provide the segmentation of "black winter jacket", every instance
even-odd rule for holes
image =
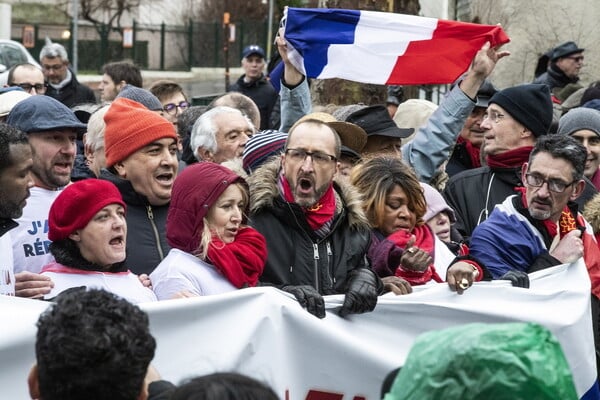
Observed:
[[[518,193],[514,188],[523,186],[521,179],[521,167],[513,168],[491,168],[487,166],[464,171],[452,177],[447,184],[444,191],[444,196],[449,205],[455,210],[457,221],[455,226],[464,237],[470,237],[476,226],[487,218],[497,204],[501,203],[510,195]],[[584,191],[576,201],[580,210],[597,192],[596,188],[586,178],[586,185]]]
[[[127,206],[126,214],[127,228],[127,264],[132,272],[136,274],[150,274],[169,252],[170,248],[167,243],[166,236],[166,221],[169,205],[157,206],[151,206],[146,197],[136,192],[130,182],[119,177],[108,170],[102,168],[100,178],[110,181],[117,186]]]
[[[469,169],[473,169],[472,161],[466,147],[466,145],[463,141],[463,143],[456,143],[453,150],[448,162],[445,168],[445,170],[449,177],[451,177],[461,172]]]
[[[93,91],[89,87],[78,82],[72,70],[72,78],[70,82],[59,90],[56,89],[49,85],[45,94],[59,101],[70,108],[80,104],[91,103],[97,103],[96,98]]]
[[[576,83],[579,81],[579,77],[574,78],[570,78],[564,74],[564,72],[553,63],[547,68],[549,69],[538,77],[532,82],[538,84],[544,84],[548,85],[551,91],[555,88],[561,88],[565,87],[568,83]]]
[[[230,86],[229,91],[239,92],[251,98],[256,104],[260,112],[261,122],[261,126],[255,128],[262,130],[274,128],[278,128],[278,126],[275,127],[271,126],[271,116],[275,103],[279,101],[278,94],[274,88],[264,75],[260,79],[248,83],[244,82],[245,75],[242,75],[236,82]]]
[[[250,224],[266,237],[268,254],[267,264],[259,281],[277,286],[292,285],[312,285],[323,295],[344,293],[349,273],[358,268],[371,268],[366,255],[370,244],[370,228],[360,204],[359,198],[351,187],[334,184],[336,199],[336,212],[330,234],[322,239],[317,238],[308,224],[300,207],[294,203],[288,203],[282,199],[277,183],[281,160],[277,159],[256,170],[248,180],[251,192],[251,209]]]

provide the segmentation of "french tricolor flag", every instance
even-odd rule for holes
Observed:
[[[291,49],[289,53],[292,63],[307,76],[320,79],[341,78],[358,82],[377,84],[439,84],[452,82],[466,71],[477,51],[488,41],[492,47],[506,43],[510,40],[501,27],[382,12],[336,9],[288,8],[285,17],[285,38]]]

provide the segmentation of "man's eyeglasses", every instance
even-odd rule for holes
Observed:
[[[584,56],[567,56],[569,57],[564,57],[573,60],[578,63],[584,61]]]
[[[61,70],[64,66],[64,64],[57,64],[55,65],[44,65],[41,67],[45,70],[50,71],[48,70],[57,71]]]
[[[335,156],[320,152],[312,152],[306,151],[302,149],[287,149],[285,152],[286,156],[294,162],[304,162],[309,155],[312,160],[312,162],[318,165],[326,165],[338,159]]]
[[[164,111],[171,115],[176,114],[178,108],[182,111],[183,111],[190,107],[190,103],[186,101],[183,101],[178,104],[173,103],[169,103],[163,106]]]
[[[18,87],[22,88],[25,91],[29,93],[33,89],[35,89],[36,93],[45,93],[47,88],[47,84],[43,83],[44,84],[38,84],[22,83],[16,84],[18,83],[14,83],[10,86]]]
[[[545,179],[539,175],[531,173],[527,173],[526,176],[526,182],[529,186],[536,187],[541,187],[544,183],[548,183],[548,189],[553,192],[557,193],[561,193],[565,191],[569,186],[570,186],[577,182],[575,180],[569,183],[565,183],[560,180],[556,179]]]
[[[501,119],[505,117],[505,114],[500,113],[496,111],[491,111],[489,112],[485,112],[483,116],[483,120],[490,119],[488,120],[492,121],[497,124],[498,123],[499,123]]]

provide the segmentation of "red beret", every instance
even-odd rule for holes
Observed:
[[[56,241],[64,239],[77,230],[85,227],[98,211],[110,204],[119,204],[125,208],[126,206],[119,191],[115,185],[109,181],[97,179],[85,179],[71,184],[66,187],[55,200],[50,208],[48,221],[49,225],[48,238],[52,241]]]

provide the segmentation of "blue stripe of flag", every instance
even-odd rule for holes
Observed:
[[[328,47],[332,44],[354,44],[356,26],[360,18],[360,11],[356,10],[324,9],[309,9],[288,8],[285,32],[285,38],[304,58],[304,64],[308,77],[317,77],[328,63],[327,57]]]

